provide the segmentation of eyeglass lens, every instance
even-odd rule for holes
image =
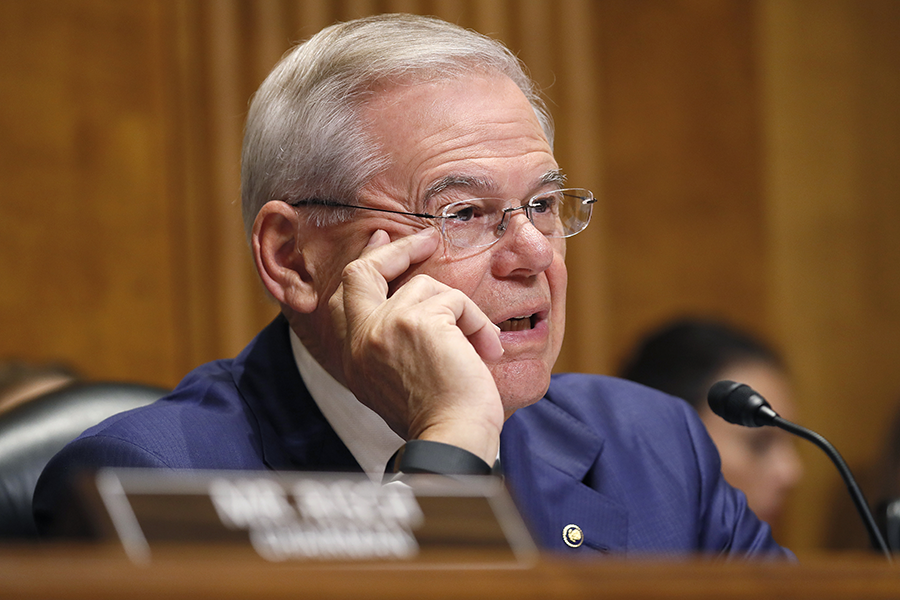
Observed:
[[[523,211],[535,227],[546,236],[555,238],[572,236],[583,230],[590,220],[594,199],[590,191],[583,189],[564,189],[533,196],[527,203],[516,207],[508,207],[508,202],[500,199],[474,199],[452,203],[442,210],[444,234],[453,245],[465,247],[479,247],[493,244],[502,236],[516,212]]]

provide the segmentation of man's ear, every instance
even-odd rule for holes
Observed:
[[[251,240],[251,245],[257,270],[265,287],[279,303],[301,313],[309,313],[316,309],[318,299],[312,276],[307,267],[298,235],[300,229],[299,216],[294,208],[282,201],[270,201],[261,208],[255,220]]]

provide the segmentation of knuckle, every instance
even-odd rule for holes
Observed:
[[[358,276],[367,270],[367,267],[363,259],[355,259],[343,267],[342,274],[342,279],[352,279]]]

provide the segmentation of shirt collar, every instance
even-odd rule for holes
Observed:
[[[360,402],[351,391],[334,379],[312,356],[291,328],[290,339],[295,362],[308,391],[331,426],[369,477],[374,481],[381,482],[387,461],[403,445],[404,440],[392,430],[378,414]]]

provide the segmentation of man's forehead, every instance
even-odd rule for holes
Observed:
[[[508,197],[528,195],[531,190],[561,178],[545,135],[533,107],[519,87],[505,75],[481,73],[433,81],[410,83],[382,90],[366,103],[363,114],[375,142],[390,158],[390,165],[378,178],[377,186],[401,196],[413,210],[427,210],[432,200],[454,192],[475,197]]]

